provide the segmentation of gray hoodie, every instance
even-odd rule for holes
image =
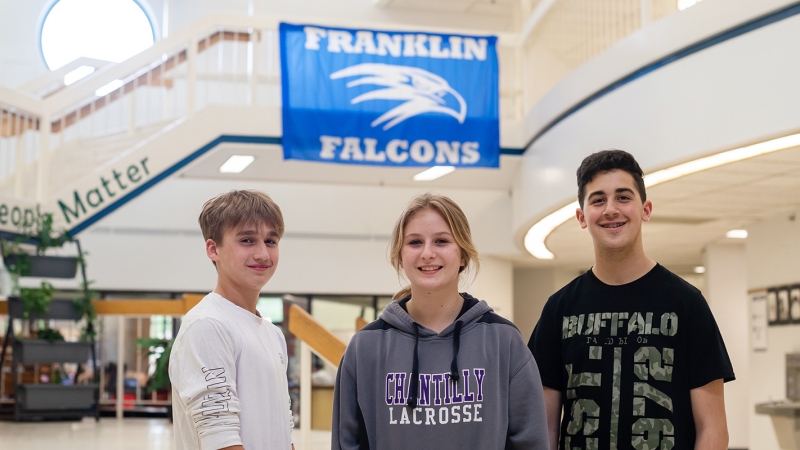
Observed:
[[[406,299],[389,303],[377,320],[357,333],[348,346],[339,368],[334,398],[332,449],[481,449],[548,449],[548,435],[542,387],[536,363],[516,327],[510,322],[495,314],[485,301],[479,301],[467,294],[462,294],[465,306],[457,320],[438,334],[415,323],[404,308]]]

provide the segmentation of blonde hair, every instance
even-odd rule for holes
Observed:
[[[392,265],[400,276],[401,270],[401,251],[403,246],[404,230],[411,218],[420,211],[431,210],[437,213],[447,222],[455,241],[461,251],[461,256],[466,265],[460,267],[459,274],[473,267],[476,275],[480,265],[477,250],[472,240],[470,228],[467,218],[459,206],[452,200],[445,196],[427,193],[415,196],[406,206],[396,223],[393,231],[389,248],[389,258]],[[411,293],[410,285],[400,290],[392,299],[398,299],[408,297]]]
[[[204,240],[212,239],[217,245],[221,244],[223,235],[226,230],[236,226],[267,224],[273,227],[279,238],[283,236],[284,230],[284,222],[280,208],[269,196],[262,192],[254,190],[233,190],[217,196],[205,202],[198,220],[201,228]]]

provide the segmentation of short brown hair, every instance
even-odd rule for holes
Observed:
[[[198,220],[201,228],[204,240],[211,239],[218,244],[222,244],[222,237],[225,231],[233,227],[266,223],[273,227],[280,238],[284,232],[284,222],[280,208],[269,196],[262,192],[255,190],[233,190],[217,196],[205,202]]]
[[[622,170],[631,175],[642,201],[646,201],[646,195],[645,184],[643,180],[643,172],[636,160],[631,154],[622,150],[612,149],[594,153],[586,157],[582,162],[576,173],[578,184],[578,200],[582,210],[584,206],[585,186],[591,182],[598,173],[605,172],[617,169]]]
[[[459,269],[459,274],[473,266],[476,275],[480,265],[477,249],[472,240],[470,227],[465,214],[455,202],[446,196],[428,193],[424,193],[416,196],[409,202],[397,221],[393,230],[389,250],[389,258],[392,265],[399,274],[401,269],[401,261],[400,256],[403,245],[404,229],[413,216],[422,210],[431,210],[436,212],[446,221],[461,252],[461,256],[466,264]],[[412,292],[409,285],[395,295],[393,299],[405,298]]]

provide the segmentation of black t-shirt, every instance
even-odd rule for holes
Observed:
[[[734,380],[733,369],[717,325],[705,300],[698,290],[660,265],[656,266],[640,279],[625,285],[613,286],[603,283],[589,270],[550,297],[528,344],[537,362],[544,386],[561,391],[564,408],[559,444],[561,449],[693,449],[696,435],[689,391],[718,379]]]

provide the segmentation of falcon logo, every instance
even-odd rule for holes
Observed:
[[[351,105],[370,100],[405,100],[405,102],[381,115],[371,123],[372,128],[383,124],[383,130],[387,130],[409,118],[426,113],[440,113],[450,115],[463,124],[466,116],[467,105],[462,96],[449,85],[445,79],[433,73],[414,67],[374,63],[362,63],[335,72],[330,75],[331,80],[353,77],[361,77],[347,83],[348,88],[361,85],[375,85],[384,87],[360,95],[351,100]],[[447,105],[457,106],[455,110]]]

